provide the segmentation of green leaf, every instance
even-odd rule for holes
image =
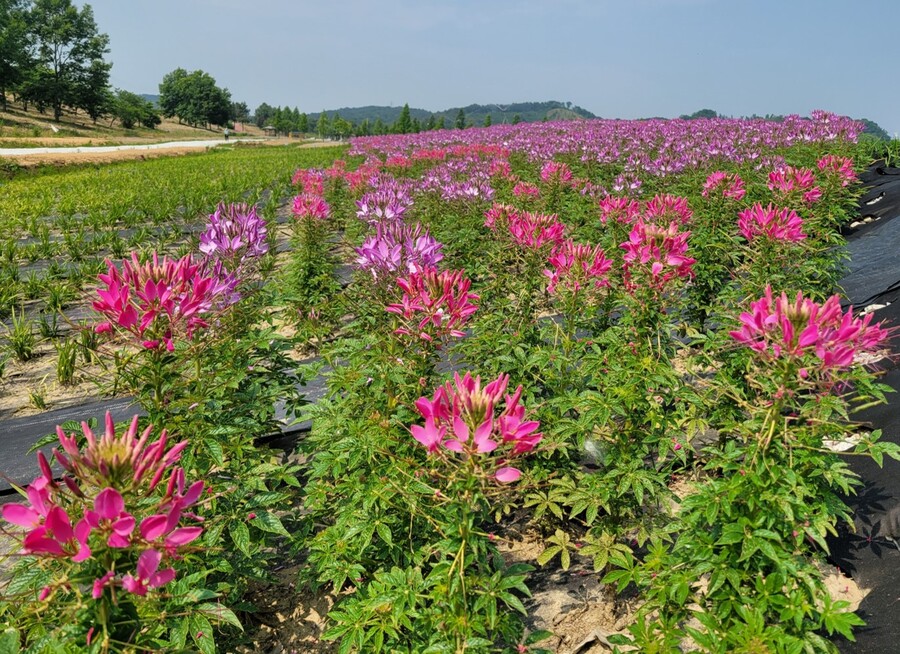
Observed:
[[[235,545],[245,556],[250,557],[251,553],[250,549],[251,543],[249,529],[244,522],[233,522],[229,527],[229,533]]]
[[[222,446],[218,441],[211,439],[205,439],[203,442],[205,448],[218,467],[224,465],[224,454]]]
[[[525,640],[524,645],[530,645],[535,644],[547,639],[553,636],[552,632],[545,630],[536,630],[528,635]]]
[[[213,634],[213,627],[207,618],[202,615],[194,614],[191,619],[191,637],[193,641],[198,647],[202,654],[215,654],[216,650]]]
[[[264,531],[290,537],[290,535],[284,527],[280,519],[270,512],[262,512],[255,517],[250,523]]]
[[[211,618],[217,622],[223,622],[231,625],[243,632],[243,627],[235,613],[221,604],[205,603],[198,606],[197,610],[201,613]]]
[[[379,522],[375,526],[377,532],[379,536],[389,547],[393,546],[393,543],[391,531],[388,526],[383,523]]]
[[[20,636],[18,631],[13,628],[9,628],[0,633],[0,654],[18,654],[20,651]]]

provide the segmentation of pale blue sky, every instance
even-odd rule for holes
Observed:
[[[404,104],[432,111],[479,103],[555,100],[570,101],[604,117],[675,116],[708,107],[722,114],[808,113],[817,108],[874,120],[891,133],[900,131],[900,60],[892,53],[894,35],[900,24],[900,0],[357,0],[265,0],[92,0],[98,27],[110,36],[111,84],[139,93],[156,93],[162,76],[177,67],[205,70],[253,110],[262,101],[312,112],[346,106]]]

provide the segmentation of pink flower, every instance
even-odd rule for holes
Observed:
[[[540,196],[540,189],[535,185],[529,182],[521,182],[516,183],[512,191],[514,196],[524,198],[536,198]]]
[[[572,173],[567,164],[561,162],[549,161],[542,166],[540,173],[541,179],[546,183],[561,185],[566,185],[570,183],[572,179]]]
[[[450,336],[459,338],[465,335],[461,328],[478,308],[473,302],[479,299],[478,295],[470,292],[471,281],[465,277],[462,270],[439,272],[430,268],[411,272],[406,278],[397,278],[397,284],[404,292],[400,303],[388,305],[385,310],[401,317],[403,324],[394,332],[398,334],[411,335],[429,341]]]
[[[783,166],[772,171],[769,175],[768,187],[784,196],[799,195],[806,204],[812,204],[818,201],[822,194],[821,189],[815,186],[816,179],[813,171],[805,168],[796,168],[789,166]]]
[[[601,223],[605,224],[611,219],[618,223],[632,224],[636,221],[640,214],[640,205],[638,201],[627,197],[606,196],[599,201],[600,215]]]
[[[687,198],[666,194],[656,195],[644,204],[643,213],[643,220],[665,225],[673,222],[683,226],[691,220],[693,213],[688,204]]]
[[[172,567],[158,572],[162,554],[156,550],[150,549],[144,551],[139,557],[137,565],[137,578],[127,573],[122,580],[122,585],[124,589],[135,595],[144,596],[149,589],[161,587],[174,579],[176,572]]]
[[[690,232],[680,232],[676,223],[670,223],[667,228],[654,225],[648,225],[639,219],[630,232],[628,241],[620,245],[625,250],[623,267],[625,275],[626,290],[634,291],[638,286],[634,275],[641,274],[645,283],[654,290],[662,290],[672,279],[693,277],[692,267],[696,260],[687,256],[687,242]]]
[[[91,556],[91,551],[86,543],[91,530],[90,525],[84,520],[79,521],[73,529],[70,519],[65,510],[55,505],[49,511],[43,525],[34,529],[26,535],[23,541],[23,547],[26,553],[33,554],[46,554],[55,556],[71,558],[73,562],[82,562]]]
[[[115,571],[109,571],[100,578],[94,580],[92,587],[92,598],[96,600],[102,597],[105,587],[114,585]]]
[[[606,275],[612,266],[612,261],[606,258],[603,250],[599,245],[594,247],[584,244],[577,244],[570,240],[566,240],[554,250],[548,261],[553,269],[544,270],[544,275],[549,278],[548,292],[554,295],[561,284],[567,292],[576,293],[588,284],[592,285],[595,290],[610,285]]]
[[[848,368],[857,360],[858,355],[875,351],[888,336],[888,331],[879,324],[871,324],[873,313],[855,319],[850,308],[845,314],[841,309],[839,295],[833,295],[821,305],[799,293],[792,302],[785,293],[775,299],[771,287],[767,287],[764,296],[751,304],[751,311],[740,315],[741,329],[729,332],[735,340],[749,347],[767,359],[813,355],[818,359],[823,370]],[[810,376],[809,366],[803,366],[800,375]]]
[[[540,249],[546,245],[557,245],[561,243],[564,237],[565,225],[560,222],[556,214],[545,215],[528,212],[523,212],[509,215],[508,229],[514,240],[522,247],[534,250]]]
[[[785,208],[780,209],[774,208],[771,203],[764,209],[760,203],[756,203],[750,208],[738,213],[738,226],[741,233],[749,243],[760,237],[775,241],[798,242],[808,237],[803,231],[803,221],[794,210]]]
[[[133,516],[125,511],[125,504],[122,495],[113,488],[105,488],[96,496],[94,504],[94,511],[85,511],[85,519],[92,528],[108,534],[107,546],[115,548],[124,548],[130,546],[130,536],[135,526],[135,520]]]
[[[120,328],[128,332],[150,349],[163,345],[171,352],[174,348],[173,339],[180,334],[190,340],[196,330],[209,326],[203,316],[211,310],[215,299],[215,287],[213,278],[204,274],[188,255],[178,260],[160,259],[154,252],[151,261],[141,264],[135,252],[130,260],[123,261],[121,273],[111,261],[107,260],[108,273],[99,275],[99,279],[106,286],[97,288],[99,299],[93,302],[93,308],[108,319],[95,327],[98,333]]]
[[[746,194],[743,181],[739,175],[735,173],[728,173],[721,171],[717,171],[709,175],[703,187],[702,196],[709,197],[716,194],[714,191],[726,199],[741,200]]]
[[[293,212],[296,217],[301,219],[308,218],[320,221],[326,220],[330,214],[330,205],[319,195],[306,193],[295,197],[293,203]]]
[[[538,421],[524,421],[525,409],[520,403],[522,387],[518,387],[512,395],[506,394],[509,377],[504,375],[482,387],[480,378],[467,373],[462,378],[455,372],[454,380],[436,389],[432,398],[422,397],[416,403],[416,408],[425,421],[425,426],[415,425],[411,427],[412,436],[432,454],[446,450],[472,457],[487,454],[502,448],[501,456],[494,460],[493,475],[501,482],[515,481],[519,476],[519,470],[504,465],[509,458],[531,451],[542,439]],[[505,405],[501,411],[496,413],[502,400]]]
[[[855,172],[852,159],[831,154],[821,158],[817,163],[817,167],[828,177],[835,177],[843,188],[858,179]]]

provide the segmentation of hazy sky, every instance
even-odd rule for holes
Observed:
[[[708,107],[726,115],[807,113],[817,108],[874,120],[891,133],[900,131],[900,66],[893,52],[893,33],[900,22],[900,0],[291,0],[91,0],[99,30],[110,36],[111,84],[138,93],[157,93],[161,78],[176,67],[205,70],[252,110],[262,102],[309,112],[359,105],[403,105],[436,111],[465,105],[550,100],[570,101],[604,117],[675,116]]]

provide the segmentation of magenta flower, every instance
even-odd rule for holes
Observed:
[[[761,237],[773,241],[796,242],[803,240],[808,237],[803,231],[803,221],[794,210],[785,208],[779,209],[773,207],[771,203],[764,209],[760,203],[756,203],[751,207],[738,213],[738,226],[741,233],[748,242],[752,242],[756,239]]]
[[[470,292],[471,281],[464,276],[464,271],[460,270],[439,272],[433,269],[412,271],[406,278],[399,278],[396,283],[403,291],[401,302],[387,306],[385,310],[399,316],[404,323],[394,333],[414,336],[427,341],[439,340],[449,337],[461,337],[465,334],[461,329],[478,307],[472,302],[480,299],[478,295]]]
[[[49,510],[43,525],[35,528],[26,535],[23,541],[23,548],[26,553],[33,554],[46,554],[52,556],[71,558],[72,562],[82,562],[91,556],[91,551],[87,544],[88,537],[91,530],[89,523],[84,519],[78,522],[73,529],[69,516],[65,510],[58,506],[54,506]]]
[[[519,478],[520,470],[506,465],[508,459],[533,450],[543,437],[537,430],[540,424],[535,421],[525,421],[525,408],[520,402],[523,387],[519,386],[512,395],[506,394],[509,377],[503,374],[482,388],[480,377],[473,378],[468,372],[462,377],[454,373],[454,381],[437,388],[432,398],[422,397],[416,401],[416,408],[425,421],[425,426],[415,425],[411,427],[412,436],[431,453],[447,451],[475,457],[501,450],[500,456],[487,462],[493,468],[492,475],[500,482],[511,482]],[[506,405],[497,413],[501,400]]]
[[[107,486],[123,491],[130,489],[142,483],[144,479],[149,478],[149,490],[155,488],[166,471],[170,469],[179,461],[182,452],[187,445],[187,441],[182,441],[169,448],[166,429],[162,431],[159,438],[152,443],[148,443],[153,426],[148,426],[138,438],[138,416],[134,417],[128,429],[118,437],[115,432],[115,427],[111,415],[107,412],[105,422],[105,432],[98,440],[86,422],[82,422],[82,431],[86,441],[84,449],[78,447],[75,435],[66,436],[61,427],[56,428],[62,450],[54,453],[61,466],[77,480],[90,483],[102,488]]]
[[[666,194],[656,195],[645,203],[643,209],[643,219],[663,226],[673,222],[682,226],[691,220],[693,213],[688,204],[687,198]]]
[[[319,196],[324,195],[324,174],[321,170],[311,169],[298,169],[292,177],[292,184],[299,187],[301,193]]]
[[[548,260],[553,269],[544,270],[544,275],[549,278],[548,292],[552,294],[556,293],[561,285],[568,293],[575,293],[590,284],[595,290],[610,285],[606,275],[612,266],[612,261],[606,258],[603,249],[599,246],[592,247],[586,244],[577,244],[568,239],[555,249]]]
[[[299,219],[311,219],[321,221],[328,219],[330,212],[330,206],[321,195],[307,194],[298,195],[294,198],[292,210],[295,216]]]
[[[519,212],[518,208],[509,205],[498,203],[494,203],[490,209],[485,212],[485,219],[484,226],[493,231],[506,231],[510,220],[513,216],[517,217]]]
[[[630,198],[613,196],[608,195],[599,201],[600,215],[601,223],[606,224],[609,220],[613,220],[618,223],[628,224],[632,224],[640,217],[640,205],[638,201]]]
[[[356,265],[363,270],[368,270],[376,281],[384,280],[395,277],[397,273],[403,274],[435,267],[443,257],[442,251],[443,245],[437,241],[418,223],[411,227],[401,222],[375,223],[376,234],[367,238],[361,247],[355,249],[357,254]]]
[[[52,505],[48,488],[49,484],[46,476],[39,476],[26,488],[26,493],[30,506],[14,503],[8,503],[0,506],[0,515],[6,521],[19,526],[33,528],[41,526],[46,518]]]
[[[357,217],[371,224],[375,224],[383,222],[397,222],[402,221],[407,211],[413,204],[412,200],[407,190],[398,186],[382,186],[379,190],[367,193],[356,203],[358,208]]]
[[[821,171],[828,177],[836,178],[839,182],[840,186],[845,187],[854,182],[858,179],[855,172],[852,159],[831,154],[821,158],[817,163],[817,167]]]
[[[85,511],[85,519],[92,528],[108,534],[107,545],[114,548],[124,548],[130,546],[130,538],[135,526],[135,518],[129,513],[125,511],[125,503],[121,494],[113,488],[105,488],[96,497],[94,503],[94,510]]]
[[[729,332],[732,338],[759,353],[766,359],[815,355],[824,370],[848,368],[858,360],[859,355],[874,352],[888,336],[888,331],[879,324],[871,324],[873,313],[854,319],[851,309],[841,311],[839,295],[833,295],[820,305],[798,293],[793,302],[783,293],[775,299],[771,287],[767,286],[764,296],[751,304],[751,311],[740,315],[741,329]]]
[[[702,196],[707,197],[718,195],[726,199],[741,200],[746,194],[746,190],[742,178],[736,173],[728,173],[721,171],[716,171],[709,175],[703,187]]]
[[[540,188],[531,183],[521,181],[516,183],[512,191],[514,196],[522,198],[538,198],[540,195]]]
[[[158,551],[151,549],[145,551],[140,555],[137,565],[137,577],[127,574],[123,576],[122,587],[127,591],[135,595],[144,596],[149,589],[158,588],[172,581],[177,573],[171,568],[159,571],[162,556]]]
[[[624,268],[626,289],[632,292],[637,289],[639,284],[635,280],[635,275],[642,272],[644,282],[652,289],[660,291],[673,279],[692,277],[695,259],[687,256],[689,232],[680,232],[676,223],[671,223],[666,228],[655,225],[648,225],[639,219],[629,234],[629,240],[620,246],[625,250],[623,270]]]
[[[213,278],[202,273],[200,265],[192,261],[190,254],[178,260],[161,259],[154,251],[151,261],[141,265],[135,252],[131,260],[123,260],[121,273],[111,261],[107,260],[108,273],[99,275],[99,279],[107,288],[97,288],[99,299],[93,302],[93,308],[108,319],[95,328],[98,334],[120,328],[130,333],[149,350],[165,345],[168,351],[174,350],[173,339],[179,336],[191,339],[197,330],[209,326],[204,317],[210,310],[215,300]]]
[[[540,173],[541,178],[545,183],[559,185],[568,185],[572,179],[572,173],[568,165],[562,162],[548,161],[542,167]]]
[[[564,224],[560,222],[556,214],[538,214],[530,212],[522,212],[509,215],[508,229],[514,240],[521,246],[528,249],[538,250],[547,245],[558,245],[563,241],[565,228]]]
[[[799,196],[805,204],[812,204],[818,201],[822,195],[821,189],[815,185],[816,179],[813,171],[805,168],[796,168],[789,166],[783,166],[772,171],[769,175],[768,188],[784,196]]]

